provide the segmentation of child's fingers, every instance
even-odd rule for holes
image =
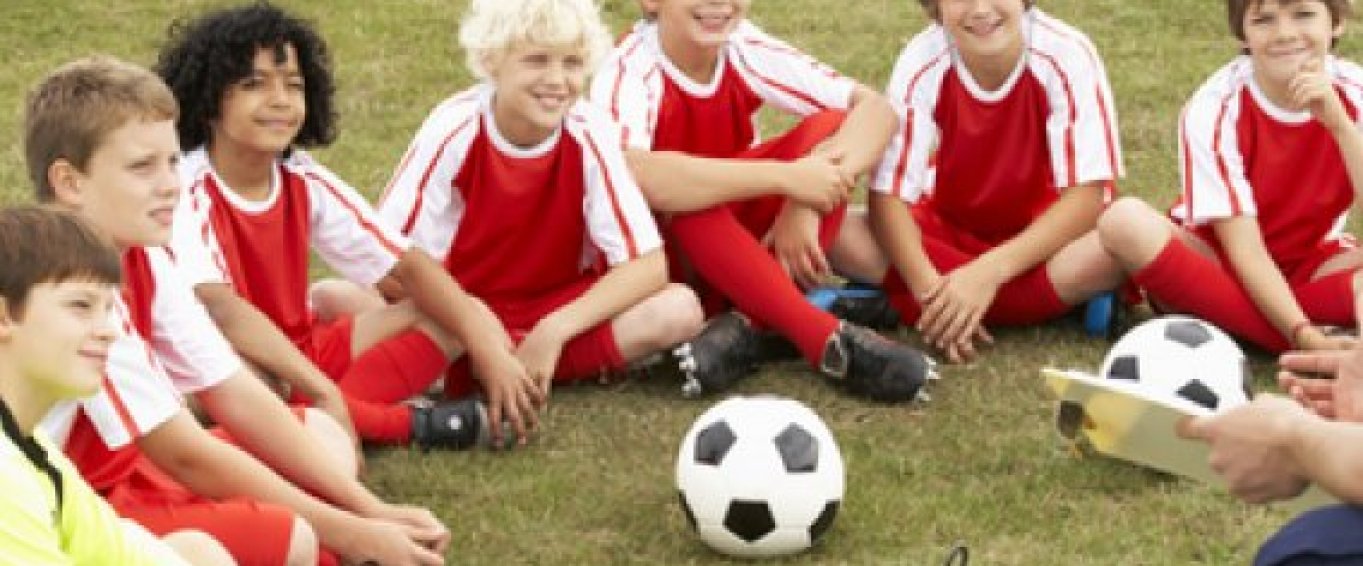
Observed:
[[[981,323],[976,326],[976,338],[987,344],[994,344],[994,339],[985,326]]]

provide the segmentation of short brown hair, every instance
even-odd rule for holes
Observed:
[[[121,260],[114,248],[74,214],[37,206],[22,206],[0,210],[0,266],[0,296],[6,300],[13,316],[21,316],[24,304],[34,286],[44,283],[54,283],[74,279],[85,279],[117,286],[121,281]]]
[[[1232,31],[1236,38],[1242,41],[1246,39],[1244,26],[1246,14],[1251,7],[1262,5],[1267,0],[1227,0],[1227,10],[1228,22]],[[1308,1],[1316,1],[1326,6],[1330,13],[1333,25],[1337,26],[1344,20],[1352,15],[1352,0],[1276,0],[1281,4],[1293,4]]]
[[[918,0],[919,3],[927,13],[930,19],[934,20],[938,20],[940,16],[940,8],[939,6],[940,0]],[[1035,4],[1035,0],[1023,0],[1024,8],[1030,8]]]
[[[174,97],[164,83],[147,69],[106,55],[75,60],[63,65],[44,78],[29,94],[26,102],[24,122],[24,148],[27,170],[39,202],[49,202],[56,197],[48,178],[48,169],[59,159],[64,159],[83,172],[91,157],[109,133],[134,120],[151,121],[175,120],[178,116],[178,107]]]

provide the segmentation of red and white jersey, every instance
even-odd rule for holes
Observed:
[[[118,332],[107,359],[103,386],[97,394],[87,399],[59,404],[44,419],[40,425],[49,436],[59,443],[87,480],[99,492],[126,478],[141,454],[133,442],[184,409],[181,397],[168,372],[166,362],[184,369],[212,362],[213,357],[192,348],[162,356],[157,353],[175,348],[164,342],[159,349],[152,346],[166,330],[155,328],[154,317],[165,315],[165,308],[203,309],[191,297],[190,304],[181,302],[183,295],[165,292],[147,276],[154,272],[174,272],[164,251],[153,249],[132,249],[124,255],[125,283],[123,293],[114,302],[111,324]],[[187,341],[192,344],[200,341],[192,338]]]
[[[596,105],[607,110],[622,127],[623,147],[645,150],[674,150],[707,157],[729,157],[758,143],[755,124],[756,112],[765,104],[771,104],[787,112],[804,117],[823,110],[847,110],[857,83],[783,42],[768,35],[748,21],[742,21],[721,50],[714,77],[709,84],[699,84],[677,69],[661,50],[656,23],[641,20],[605,59],[593,81],[590,98]]]
[[[1291,112],[1272,103],[1254,81],[1252,61],[1246,56],[1239,56],[1210,77],[1186,104],[1180,122],[1182,196],[1169,213],[1174,219],[1211,237],[1209,222],[1235,217],[1256,217],[1269,253],[1280,266],[1290,265],[1310,254],[1323,241],[1340,238],[1355,193],[1335,138],[1307,112]],[[1350,117],[1357,123],[1363,98],[1363,67],[1331,57],[1325,66]]]
[[[1079,31],[1035,8],[1026,11],[1021,25],[1026,45],[1018,66],[999,89],[986,92],[969,73],[945,30],[935,23],[914,37],[902,51],[887,88],[887,96],[899,115],[900,127],[887,149],[872,184],[873,190],[897,196],[911,204],[929,198],[934,211],[946,220],[989,241],[998,242],[1016,235],[1053,203],[1064,188],[1103,181],[1110,194],[1114,180],[1123,174],[1115,107],[1103,64],[1090,40]]]
[[[508,142],[496,128],[490,104],[495,87],[484,83],[452,97],[437,106],[419,130],[378,205],[380,216],[444,264],[463,287],[490,303],[539,296],[577,280],[603,258],[609,266],[629,261],[660,247],[660,238],[647,204],[628,169],[619,145],[620,128],[598,108],[581,100],[568,111],[561,128],[538,146],[523,149]]]
[[[209,282],[225,282],[274,321],[292,339],[301,338],[312,325],[313,315],[307,304],[309,249],[314,250],[332,269],[361,286],[371,286],[393,269],[400,257],[412,244],[380,221],[367,201],[330,171],[312,160],[307,153],[298,149],[274,168],[269,197],[256,203],[238,196],[213,170],[206,151],[202,148],[187,153],[181,161],[181,177],[186,189],[174,221],[172,248],[192,285]]]

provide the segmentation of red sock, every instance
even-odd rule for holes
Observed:
[[[728,208],[721,206],[697,212],[673,216],[667,230],[696,273],[731,301],[737,309],[758,324],[775,330],[793,342],[811,364],[819,366],[828,337],[839,327],[837,319],[811,305],[764,247],[740,225]]]
[[[382,403],[395,403],[424,392],[442,372],[450,361],[432,339],[419,330],[411,329],[378,343],[358,356],[338,382],[338,386],[349,395],[357,399]]]
[[[365,441],[380,444],[406,444],[410,442],[411,430],[411,408],[401,403],[385,404],[358,400],[346,394],[345,401],[357,434]]]
[[[1172,237],[1152,262],[1142,269],[1132,274],[1132,280],[1145,290],[1152,299],[1176,312],[1187,313],[1204,319],[1238,337],[1248,340],[1273,353],[1281,352],[1289,347],[1288,341],[1263,315],[1239,282],[1219,262],[1199,254],[1177,237]]]
[[[623,369],[627,364],[620,352],[609,320],[575,337],[564,345],[555,370],[554,381],[572,381],[599,376],[603,373]]]
[[[1354,311],[1354,292],[1352,280],[1356,270],[1343,270],[1320,278],[1302,285],[1294,287],[1294,293],[1298,302],[1305,312],[1309,319],[1318,323],[1347,327],[1353,327],[1357,325],[1356,315]]]
[[[347,405],[358,433],[366,440],[383,443],[406,443],[410,437],[410,408],[399,402],[424,392],[449,363],[444,354],[431,338],[413,328],[377,344],[357,357],[337,384],[347,399]]]
[[[1015,325],[1034,324],[1058,318],[1071,308],[1060,297],[1046,271],[1046,267],[1044,263],[1005,283],[998,291],[984,318],[986,324]]]

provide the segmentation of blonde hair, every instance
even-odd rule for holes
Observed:
[[[39,202],[49,202],[55,198],[47,170],[59,159],[66,159],[79,170],[84,171],[91,157],[111,132],[133,121],[151,121],[176,120],[179,111],[176,99],[159,77],[142,67],[111,57],[102,55],[75,60],[60,67],[43,79],[28,95],[24,120],[24,147],[27,169]]]
[[[481,79],[488,79],[487,62],[520,45],[569,46],[581,49],[587,70],[593,70],[610,46],[609,34],[594,0],[471,0],[469,8],[461,23],[458,36],[459,44],[464,48],[469,69]]]

